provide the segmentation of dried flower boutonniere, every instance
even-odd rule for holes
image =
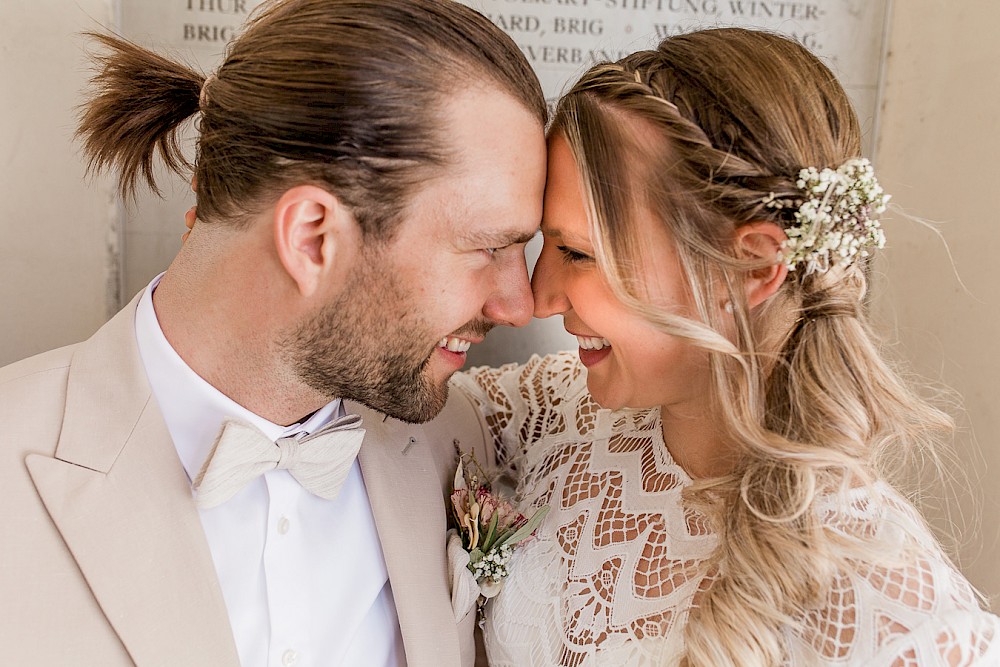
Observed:
[[[468,569],[473,573],[483,597],[490,598],[498,594],[508,573],[507,565],[516,548],[531,539],[549,510],[548,505],[537,509],[529,519],[518,512],[509,501],[491,490],[491,484],[474,458],[463,454],[459,460],[451,499],[453,515],[463,547],[470,554]]]

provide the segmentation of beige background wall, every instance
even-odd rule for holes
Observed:
[[[1000,21],[1000,3],[987,0],[952,2],[945,0],[895,0],[892,13],[881,125],[877,146],[877,169],[884,187],[907,212],[936,221],[954,257],[954,269],[945,246],[935,233],[911,221],[897,217],[887,221],[888,246],[877,267],[880,276],[875,289],[875,314],[900,355],[910,360],[918,374],[949,386],[964,398],[963,428],[957,443],[959,458],[981,491],[979,499],[966,497],[954,513],[970,524],[963,532],[962,564],[965,573],[1000,605],[1000,222],[997,218],[997,157],[1000,153],[1000,46],[994,36]],[[977,506],[982,515],[981,525],[973,531]]]
[[[982,521],[974,533],[966,531],[962,565],[974,583],[996,598],[1000,595],[1000,414],[997,404],[1000,387],[1000,226],[994,220],[994,157],[1000,153],[1000,87],[995,68],[1000,50],[992,35],[1000,21],[1000,4],[989,1],[896,0],[891,19],[883,114],[876,156],[881,180],[897,202],[912,213],[946,223],[941,226],[968,292],[958,283],[942,243],[922,226],[898,218],[887,223],[890,244],[879,263],[874,312],[897,352],[923,376],[949,385],[964,397],[966,411],[958,446],[962,463],[978,485]],[[89,336],[107,317],[109,304],[118,303],[119,216],[107,181],[85,183],[78,151],[71,142],[74,106],[85,80],[85,60],[77,31],[113,23],[111,0],[1,0],[0,5],[0,279],[0,364]],[[964,515],[972,517],[971,500],[963,499]],[[177,210],[178,230],[183,211]]]
[[[0,5],[0,225],[0,366],[25,356],[87,337],[107,319],[110,293],[117,288],[117,274],[112,260],[117,244],[115,203],[107,182],[84,183],[84,168],[71,141],[74,128],[74,109],[86,77],[86,63],[77,32],[112,23],[111,0],[1,0]]]

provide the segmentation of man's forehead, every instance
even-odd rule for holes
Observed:
[[[538,233],[541,216],[541,202],[524,196],[516,205],[510,200],[494,199],[488,191],[474,196],[478,190],[462,187],[463,183],[454,179],[438,179],[417,192],[407,207],[404,225],[411,230],[409,234],[430,235],[450,245],[466,248],[497,248],[528,242]]]
[[[454,242],[470,243],[476,247],[500,247],[527,242],[537,231],[541,219],[546,157],[543,129],[538,121],[521,103],[502,90],[476,86],[468,89],[443,104],[448,160],[414,195],[415,210],[432,211],[431,216],[438,221],[433,226]]]
[[[499,248],[530,241],[538,232],[542,214],[541,192],[533,193],[530,187],[516,181],[521,177],[497,174],[492,178],[480,175],[463,178],[445,179],[442,195],[433,199],[441,220],[446,222],[447,234],[464,245]]]

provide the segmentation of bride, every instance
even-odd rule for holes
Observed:
[[[542,665],[881,665],[887,667],[1000,664],[1000,624],[946,557],[917,511],[885,480],[898,452],[932,445],[950,434],[950,419],[918,397],[882,359],[864,313],[866,257],[884,241],[877,219],[887,199],[860,153],[860,128],[843,90],[828,69],[800,45],[769,33],[718,28],[670,38],[654,49],[591,68],[559,104],[550,133],[543,250],[533,277],[537,317],[562,316],[566,329],[580,339],[580,353],[535,357],[525,365],[475,369],[453,379],[453,389],[471,396],[493,441],[494,461],[517,479],[516,501],[524,513],[546,504],[551,508],[535,539],[515,552],[504,588],[485,608],[485,644],[492,667]]]

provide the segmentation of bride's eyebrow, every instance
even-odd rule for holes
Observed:
[[[559,228],[548,225],[543,222],[540,229],[544,237],[549,238],[556,240],[561,240],[563,237],[563,231]]]
[[[543,224],[541,230],[544,237],[553,239],[554,241],[563,242],[576,247],[590,247],[591,243],[588,239],[574,234],[566,234],[561,229],[548,226]]]

